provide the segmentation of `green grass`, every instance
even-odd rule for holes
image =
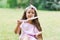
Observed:
[[[0,40],[18,40],[18,35],[14,33],[14,30],[16,26],[16,23],[17,19],[21,18],[23,14],[24,10],[22,9],[1,9],[0,7]],[[39,20],[43,30],[43,39],[46,40],[60,40],[60,12],[58,11],[43,11],[39,10],[41,11],[38,10],[38,14]]]

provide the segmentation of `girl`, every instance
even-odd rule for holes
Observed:
[[[24,12],[22,19],[17,21],[17,26],[15,30],[15,33],[19,34],[19,40],[43,40],[42,35],[42,29],[38,20],[36,9],[34,6],[31,5],[27,7]]]

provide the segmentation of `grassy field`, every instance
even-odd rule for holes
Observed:
[[[18,40],[18,35],[14,33],[14,30],[16,26],[16,23],[17,19],[21,18],[23,14],[24,10],[22,9],[1,9],[0,7],[0,40]],[[60,40],[60,12],[58,11],[43,11],[39,10],[37,11],[39,19],[39,20],[43,30],[43,39],[46,40]]]

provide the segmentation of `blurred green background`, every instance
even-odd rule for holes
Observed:
[[[34,5],[37,9],[42,10],[56,10],[56,11],[60,10],[60,0],[0,0],[0,8],[25,8],[30,4]]]
[[[17,20],[21,18],[23,14],[26,7],[30,5],[28,4],[32,4],[33,5],[38,9],[37,12],[39,19],[39,21],[41,25],[43,31],[42,35],[43,33],[43,39],[46,40],[60,40],[60,0],[0,0],[0,40],[18,40],[19,35],[15,34],[14,31],[16,27],[17,21]]]

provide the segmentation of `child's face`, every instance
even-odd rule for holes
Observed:
[[[35,12],[34,9],[30,9],[32,8],[28,9],[26,12],[26,15],[27,19],[35,16]]]

